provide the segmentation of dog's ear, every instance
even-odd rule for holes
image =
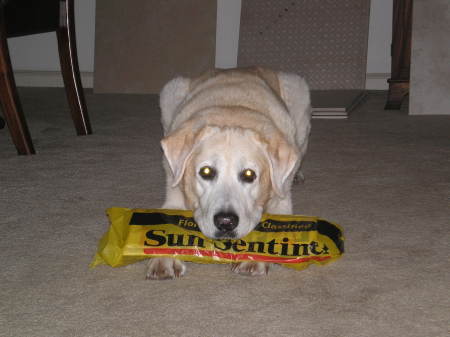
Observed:
[[[297,148],[287,142],[285,138],[277,131],[275,131],[266,133],[266,138],[257,133],[253,133],[253,137],[256,142],[261,148],[269,164],[269,169],[271,181],[274,191],[280,198],[284,198],[288,191],[288,185],[287,183],[296,168],[298,168],[300,161],[299,162],[300,155]]]
[[[283,139],[282,138],[274,137],[269,143],[268,149],[267,149],[270,162],[270,173],[273,187],[278,196],[285,197],[288,187],[286,183],[288,179],[293,173],[295,167],[299,159],[299,155],[297,150]]]
[[[287,181],[293,173],[299,161],[299,153],[297,149],[286,141],[284,138],[278,135],[275,135],[267,141],[262,141],[263,146],[263,150],[269,162],[269,167],[271,180],[274,191],[279,197],[284,198],[288,191],[288,186]]]
[[[161,140],[161,145],[169,165],[173,174],[173,182],[172,187],[178,185],[184,173],[187,163],[195,149],[207,138],[219,131],[219,127],[204,127],[196,131],[189,127],[191,125],[186,125],[186,126],[170,134]]]

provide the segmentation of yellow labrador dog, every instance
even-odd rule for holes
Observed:
[[[263,212],[282,214],[292,214],[291,186],[307,149],[311,114],[309,89],[304,80],[297,75],[258,68],[219,70],[211,71],[196,79],[176,78],[165,85],[160,96],[160,105],[162,112],[162,122],[165,136],[161,142],[164,153],[164,164],[167,177],[166,200],[162,207],[176,209],[190,209],[194,211],[194,217],[204,235],[211,238],[240,238],[252,231],[259,221]],[[148,261],[147,279],[164,279],[182,276],[186,269],[183,262],[170,258],[154,258]],[[250,275],[262,275],[268,273],[268,265],[260,262],[244,262],[233,265],[232,270],[238,273]]]

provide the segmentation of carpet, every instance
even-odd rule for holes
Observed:
[[[392,336],[447,337],[450,307],[449,298],[449,274],[450,118],[446,116],[407,116],[407,105],[399,111],[384,111],[386,92],[372,92],[347,120],[314,120],[309,150],[304,167],[305,183],[293,187],[295,213],[319,216],[342,225],[345,231],[346,253],[342,259],[323,267],[313,266],[303,271],[274,266],[267,277],[257,278],[234,275],[226,265],[188,265],[187,276],[175,281],[144,281],[145,263],[138,263],[116,269],[105,266],[91,270],[87,267],[95,252],[98,240],[108,226],[105,209],[112,206],[152,208],[160,206],[163,200],[164,181],[159,142],[161,135],[157,96],[149,95],[85,94],[94,132],[93,136],[75,137],[63,89],[27,88],[19,91],[37,152],[35,156],[17,156],[6,129],[0,130],[0,231],[1,269],[0,336],[118,336],[308,336],[333,337]]]

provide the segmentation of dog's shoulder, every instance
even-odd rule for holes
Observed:
[[[300,76],[260,67],[250,67],[248,68],[222,69],[214,69],[192,79],[180,78],[174,79],[165,86],[161,94],[162,119],[165,131],[179,127],[183,123],[188,120],[205,118],[207,111],[213,112],[217,115],[219,111],[227,110],[228,112],[245,109],[259,113],[263,117],[269,118],[292,142],[298,122],[308,123],[309,92],[306,84]],[[223,113],[220,119],[236,119],[239,114]],[[235,120],[228,123],[235,123]]]
[[[280,85],[278,78],[278,72],[267,68],[259,67],[254,66],[254,67],[235,68],[227,69],[213,69],[208,71],[197,77],[191,79],[189,87],[190,92],[196,91],[199,87],[211,82],[218,83],[216,82],[227,83],[237,81],[254,80],[258,80],[262,81],[272,89],[276,93],[280,95],[281,94]]]

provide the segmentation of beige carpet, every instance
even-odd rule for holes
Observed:
[[[314,120],[310,150],[304,169],[306,182],[294,189],[295,210],[299,213],[317,215],[341,224],[346,233],[346,253],[342,259],[325,267],[311,267],[303,272],[277,267],[265,278],[242,277],[231,273],[226,265],[189,265],[187,277],[174,281],[144,281],[144,265],[140,263],[117,269],[106,267],[89,270],[88,265],[95,251],[98,239],[108,226],[104,210],[111,206],[136,207],[157,207],[162,203],[164,182],[158,142],[161,134],[156,96],[86,94],[95,134],[76,138],[62,89],[27,89],[20,92],[38,154],[30,157],[17,156],[6,129],[0,131],[0,233],[1,267],[0,336],[113,336],[300,336],[329,337],[394,336],[447,337],[450,306],[449,299],[450,167],[450,118],[445,116],[408,116],[406,107],[401,111],[383,111],[385,93],[374,93],[345,120]]]

